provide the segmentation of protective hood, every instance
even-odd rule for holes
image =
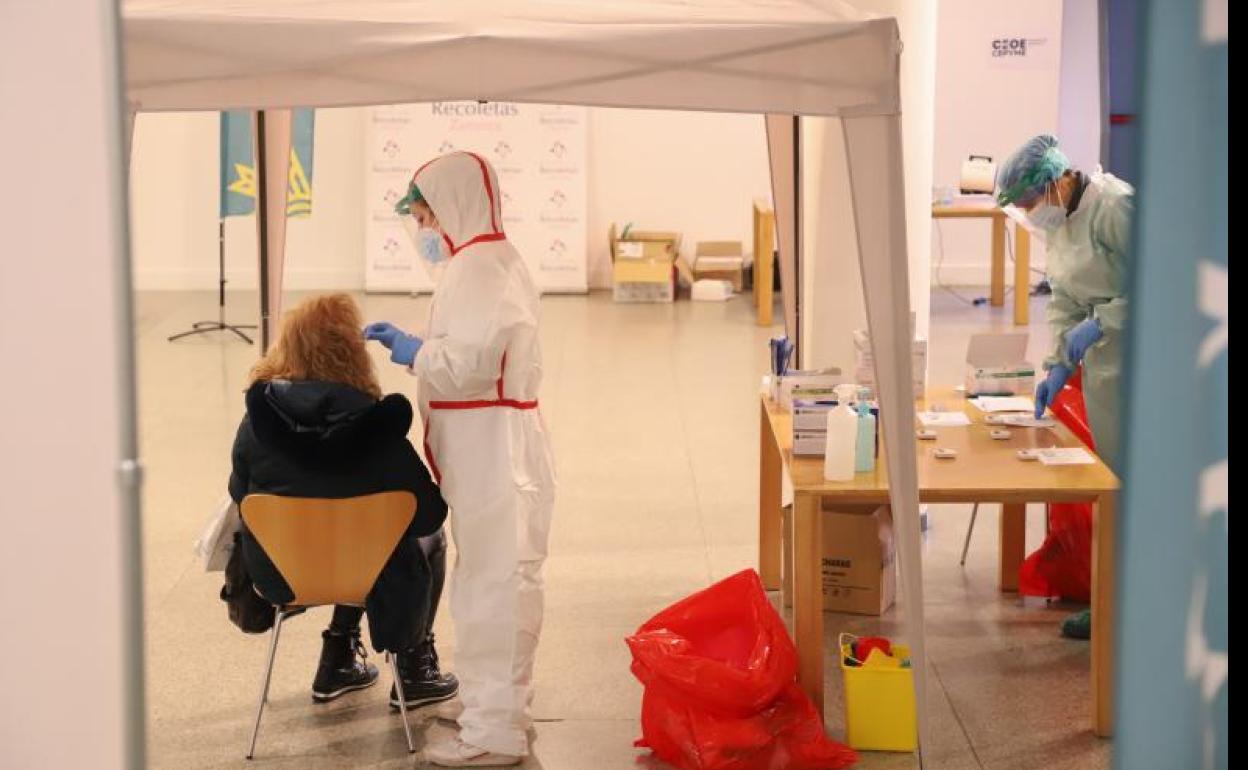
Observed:
[[[413,180],[438,221],[451,254],[456,254],[464,248],[475,243],[504,240],[499,189],[496,172],[487,161],[474,153],[456,152],[435,158],[416,171]]]

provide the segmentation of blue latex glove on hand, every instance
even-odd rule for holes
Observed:
[[[1046,409],[1050,407],[1074,372],[1063,364],[1058,364],[1049,369],[1046,379],[1037,388],[1035,400],[1035,419],[1043,419]]]
[[[387,322],[379,322],[368,325],[364,330],[364,336],[366,340],[373,340],[381,342],[388,349],[393,349],[394,342],[399,336],[404,335],[403,331],[397,327]]]
[[[1075,365],[1081,363],[1088,350],[1103,337],[1103,331],[1097,319],[1088,319],[1078,324],[1066,334],[1066,355],[1069,361]]]
[[[413,335],[400,334],[395,340],[391,349],[391,361],[409,368],[413,363],[420,349],[423,345],[423,340]]]
[[[423,342],[420,338],[406,333],[394,325],[387,322],[377,322],[366,327],[364,333],[365,339],[378,341],[384,346],[391,351],[391,361],[408,367],[412,364]]]

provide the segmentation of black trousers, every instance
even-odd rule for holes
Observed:
[[[412,639],[409,648],[416,646],[431,634],[437,610],[444,587],[446,572],[446,541],[444,532],[440,530],[435,534],[419,539],[420,549],[427,563],[430,579],[428,592],[422,595],[415,609],[423,618],[416,624],[417,638]],[[335,606],[329,629],[333,633],[344,634],[358,631],[365,609],[361,607],[343,606]]]

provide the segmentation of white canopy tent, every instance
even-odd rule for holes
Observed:
[[[509,101],[615,107],[757,113],[767,117],[788,329],[796,335],[797,269],[801,259],[799,173],[793,152],[796,115],[836,116],[842,119],[868,320],[877,364],[892,506],[897,527],[907,634],[913,650],[921,738],[925,733],[926,678],[917,475],[913,439],[914,409],[911,372],[908,273],[900,130],[899,63],[901,48],[896,20],[867,15],[838,0],[412,0],[126,0],[123,11],[127,95],[132,111],[252,109],[263,112],[260,154],[266,164],[258,217],[261,241],[271,257],[261,284],[272,308],[279,307],[285,224],[284,203],[290,108],[354,106],[447,100]]]

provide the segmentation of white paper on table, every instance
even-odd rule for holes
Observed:
[[[1014,427],[1031,428],[1050,428],[1055,427],[1057,423],[1054,419],[1046,417],[1037,419],[1033,415],[1025,414],[1019,415],[1008,415],[1001,420],[1000,424]]]
[[[1050,448],[1037,450],[1037,454],[1042,464],[1050,466],[1073,465],[1086,465],[1095,463],[1095,459],[1085,448]]]
[[[1015,412],[1034,412],[1034,404],[1030,398],[1016,396],[1006,397],[981,396],[970,400],[975,407],[986,413]]]
[[[918,416],[923,425],[929,427],[954,427],[967,426],[971,425],[971,419],[963,412],[929,412],[918,412]]]

